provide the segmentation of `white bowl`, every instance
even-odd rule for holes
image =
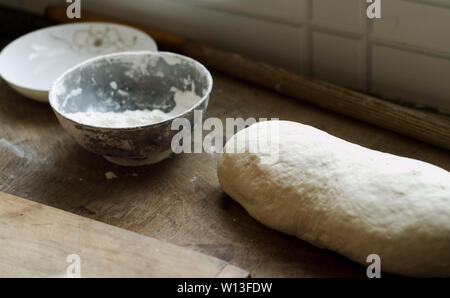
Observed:
[[[189,122],[190,126],[194,128],[197,112],[203,114],[206,110],[213,85],[212,77],[208,70],[198,62],[188,57],[168,52],[138,51],[105,55],[88,60],[67,71],[55,81],[50,92],[50,104],[63,128],[82,146],[92,152],[103,155],[108,161],[124,166],[136,166],[152,164],[169,157],[172,152],[172,139],[179,131],[172,129],[175,118],[183,118]],[[102,123],[88,123],[73,117],[73,113],[84,112],[116,113],[139,110],[158,110],[164,113],[172,113],[168,118],[156,122],[142,123],[121,127],[117,127]],[[188,93],[190,98],[194,94],[196,98],[180,102],[176,100],[176,90]]]
[[[67,70],[84,61],[97,56],[116,52],[149,50],[150,51],[157,51],[157,46],[154,40],[143,32],[128,26],[110,23],[78,23],[53,26],[38,30],[27,34],[17,39],[4,48],[0,55],[0,74],[9,85],[24,96],[43,102],[48,102],[48,93],[51,86],[58,77]]]

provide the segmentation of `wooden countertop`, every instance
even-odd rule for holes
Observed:
[[[216,157],[207,153],[178,155],[153,166],[134,168],[124,168],[111,164],[102,158],[83,149],[62,130],[49,106],[23,98],[0,80],[0,190],[129,230],[196,250],[219,258],[250,272],[253,277],[365,277],[365,268],[337,254],[316,248],[300,240],[269,229],[252,219],[245,210],[222,192],[216,176]],[[317,127],[343,139],[374,149],[422,160],[450,170],[450,156],[449,152],[355,120],[241,82],[214,72],[214,88],[206,116],[223,118],[230,117],[273,117],[300,122]],[[104,176],[107,171],[113,171],[118,178],[109,180]]]

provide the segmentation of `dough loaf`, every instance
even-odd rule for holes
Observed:
[[[279,157],[276,161],[268,159],[266,153],[233,153],[232,148],[245,149],[246,143],[258,142],[255,131],[264,132],[268,127],[260,122],[240,131],[229,140],[218,163],[218,177],[223,190],[242,205],[252,217],[269,227],[297,237],[321,248],[333,250],[368,267],[366,259],[369,254],[379,254],[382,271],[417,277],[450,277],[450,173],[443,169],[424,162],[368,149],[335,137],[313,127],[289,121],[278,121],[279,128],[278,133]]]

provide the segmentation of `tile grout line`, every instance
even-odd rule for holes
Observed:
[[[372,90],[372,79],[373,79],[372,75],[373,59],[370,35],[372,31],[373,25],[373,20],[368,18],[366,15],[367,11],[366,7],[366,11],[362,11],[365,19],[365,35],[364,39],[365,45],[365,75],[366,73],[365,82],[365,92],[369,94]]]
[[[313,78],[314,78],[315,74],[314,73],[314,65],[313,58],[314,60],[313,45],[313,33],[312,31],[313,29],[311,25],[311,21],[313,16],[313,5],[312,0],[307,0],[306,6],[306,22],[307,46],[307,62],[308,60],[307,69],[307,75]]]

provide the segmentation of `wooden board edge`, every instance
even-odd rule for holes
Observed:
[[[249,278],[250,276],[249,272],[242,269],[233,265],[229,264],[227,264],[216,276],[216,278]]]

